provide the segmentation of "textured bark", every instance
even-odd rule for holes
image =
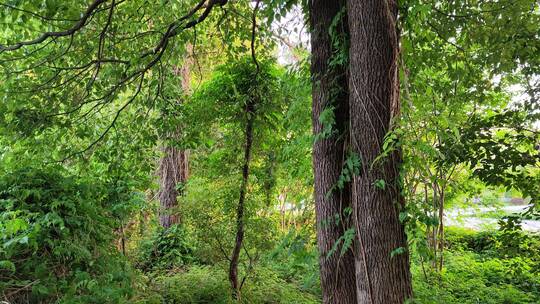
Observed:
[[[359,155],[362,162],[361,173],[354,178],[352,189],[353,195],[353,212],[357,235],[355,250],[356,283],[358,303],[384,304],[403,303],[412,293],[408,253],[391,256],[392,251],[398,248],[406,249],[406,237],[403,226],[399,220],[399,207],[404,203],[399,191],[398,174],[398,167],[401,161],[398,151],[373,163],[381,153],[384,135],[390,130],[392,116],[396,114],[399,103],[399,83],[397,66],[398,50],[398,34],[396,25],[397,11],[397,4],[395,0],[347,0],[348,21],[350,30],[349,68],[349,83],[350,93],[349,100],[351,127],[351,143],[353,151]],[[386,185],[383,190],[375,186],[376,180],[384,180]]]
[[[160,203],[159,216],[159,220],[162,227],[167,228],[180,222],[181,218],[178,209],[177,197],[183,194],[179,193],[177,185],[184,185],[187,181],[189,173],[189,152],[172,146],[165,146],[163,149],[163,156],[160,160],[158,173],[160,182],[160,186],[158,194],[158,198]],[[190,91],[190,60],[186,56],[186,60],[180,69],[175,69],[174,73],[181,78],[181,85],[184,92]],[[191,52],[191,47],[188,43],[187,50],[188,57]],[[168,136],[174,137],[179,135],[174,133]]]
[[[164,156],[161,158],[159,167],[160,187],[158,195],[160,206],[160,212],[159,219],[162,227],[167,228],[180,222],[180,216],[177,209],[178,207],[177,197],[182,194],[177,189],[177,184],[184,184],[187,180],[189,172],[188,163],[188,152],[177,148],[168,146],[163,149]]]
[[[324,127],[319,118],[325,108],[331,106],[335,107],[334,111],[336,123],[333,128],[337,133],[329,138],[317,140],[314,145],[313,152],[313,158],[317,236],[323,303],[329,304],[340,303],[356,303],[354,268],[354,259],[352,250],[348,250],[344,255],[340,255],[341,248],[327,258],[329,252],[348,227],[348,221],[343,220],[344,209],[351,206],[350,185],[346,185],[342,191],[331,191],[332,187],[337,183],[345,156],[346,137],[348,122],[348,96],[346,72],[345,67],[329,67],[329,62],[332,56],[332,46],[329,31],[333,18],[345,7],[345,1],[334,1],[312,0],[309,7],[311,28],[311,42],[312,48],[311,71],[313,79],[312,97],[313,103],[312,113],[313,129],[314,134],[320,134]],[[336,29],[343,34],[347,35],[347,24],[345,19]],[[337,215],[341,218],[339,222],[334,221]]]

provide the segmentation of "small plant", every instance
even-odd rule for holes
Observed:
[[[139,261],[137,263],[138,267],[144,270],[161,269],[169,269],[178,266],[182,266],[196,262],[196,260],[193,254],[195,246],[193,240],[187,231],[181,224],[171,226],[167,229],[157,231],[151,238],[142,242],[138,257]]]

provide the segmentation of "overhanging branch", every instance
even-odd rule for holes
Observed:
[[[79,30],[84,27],[88,19],[99,6],[108,0],[95,0],[88,8],[76,24],[68,30],[55,32],[46,32],[37,38],[32,40],[24,41],[19,42],[11,45],[0,45],[0,53],[7,51],[12,51],[17,50],[25,46],[39,44],[52,37],[63,37],[67,36],[72,35]]]

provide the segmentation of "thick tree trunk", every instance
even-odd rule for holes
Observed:
[[[398,179],[400,159],[399,153],[393,153],[374,162],[382,151],[384,136],[391,128],[391,120],[398,110],[399,100],[399,85],[397,61],[399,47],[396,23],[397,13],[397,4],[395,0],[347,0],[347,8],[350,33],[349,66],[349,99],[351,127],[350,133],[353,152],[358,154],[362,162],[362,168],[360,174],[354,178],[352,190],[353,196],[353,214],[355,221],[357,240],[355,247],[356,284],[358,303],[384,304],[403,303],[412,293],[408,253],[396,254],[391,257],[393,251],[399,248],[406,250],[406,237],[403,226],[399,220],[399,208],[403,203]]]
[[[312,93],[313,105],[312,118],[314,135],[321,134],[324,128],[323,123],[319,119],[322,112],[327,108],[334,107],[335,123],[332,127],[334,134],[316,141],[313,150],[313,161],[315,185],[315,198],[317,229],[317,235],[323,303],[328,304],[340,303],[338,304],[356,303],[354,264],[354,258],[351,248],[341,255],[341,248],[329,256],[328,255],[332,248],[349,227],[349,222],[344,215],[344,210],[351,206],[350,185],[345,185],[343,190],[331,189],[337,184],[345,157],[346,150],[348,119],[348,96],[346,70],[344,66],[334,66],[330,67],[329,63],[333,54],[330,28],[333,20],[345,8],[345,1],[312,0],[309,7],[310,13],[312,54],[311,69],[313,85]],[[347,21],[342,19],[335,30],[341,35],[347,36]]]
[[[166,228],[179,223],[181,218],[177,209],[178,207],[177,197],[183,194],[179,191],[187,181],[189,173],[189,152],[172,146],[165,146],[163,149],[163,155],[160,161],[158,170],[160,185],[158,194],[158,198],[160,203],[159,216],[159,220],[162,227]],[[190,60],[187,59],[191,52],[191,47],[188,43],[186,59],[180,69],[175,69],[174,73],[181,78],[181,85],[184,92],[190,91]],[[177,134],[172,134],[171,136],[177,136]]]
[[[159,169],[160,187],[158,196],[160,204],[160,209],[159,220],[162,227],[167,228],[180,222],[180,216],[177,209],[178,207],[177,197],[182,194],[178,190],[178,185],[183,185],[187,180],[189,171],[188,168],[188,152],[174,147],[168,146],[163,148],[164,155],[161,159]]]

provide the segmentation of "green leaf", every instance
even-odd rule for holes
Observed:
[[[8,270],[9,271],[14,272],[16,271],[16,267],[14,263],[8,260],[4,260],[0,261],[0,269]]]
[[[28,244],[28,240],[29,240],[28,236],[25,236],[21,238],[20,237],[19,242],[21,244]]]
[[[402,223],[404,223],[407,219],[409,216],[408,212],[404,211],[403,211],[399,213],[399,221]]]
[[[406,248],[402,247],[399,247],[395,249],[391,252],[390,256],[391,256],[392,259],[395,255],[403,254],[407,252]]]
[[[375,181],[374,184],[375,187],[381,190],[385,190],[386,185],[384,180],[380,179],[379,179]]]

